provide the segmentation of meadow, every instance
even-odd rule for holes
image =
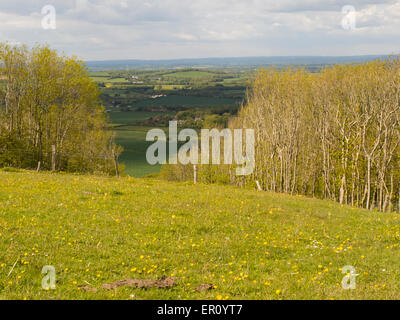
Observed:
[[[147,132],[152,129],[150,127],[130,126],[124,126],[115,130],[116,134],[116,143],[124,147],[124,150],[118,161],[125,165],[124,174],[138,178],[153,174],[159,173],[161,169],[161,165],[149,165],[146,158],[146,152],[148,148],[154,142],[147,142],[146,139]]]
[[[169,96],[152,99],[148,99],[140,101],[134,104],[135,106],[146,107],[158,107],[162,106],[169,107],[175,107],[179,106],[184,107],[211,107],[231,105],[235,105],[237,102],[235,99],[227,98],[191,96],[169,95]]]
[[[124,174],[139,178],[149,175],[159,173],[161,169],[161,165],[157,165],[153,166],[147,163],[146,152],[148,148],[152,143],[146,141],[147,132],[153,128],[149,127],[145,127],[137,125],[137,121],[143,121],[155,116],[158,113],[148,112],[140,112],[113,112],[109,115],[116,137],[116,144],[123,146],[124,150],[119,159],[119,162],[125,166]]]
[[[134,112],[130,111],[123,111],[119,112],[113,112],[109,113],[109,117],[111,122],[114,126],[129,125],[136,125],[138,122],[146,120],[151,118],[158,114],[158,113],[143,111],[145,112],[137,111]]]
[[[120,299],[124,300],[165,299],[400,299],[400,216],[396,214],[384,214],[342,206],[334,202],[241,189],[228,186],[181,183],[170,183],[157,180],[42,173],[4,169],[0,171],[0,299]],[[169,289],[136,289],[127,287],[111,290],[100,289],[103,284],[124,279],[159,279],[164,276],[177,278],[176,286]],[[343,277],[342,268],[348,265],[354,266],[358,275],[356,290],[344,290],[341,285]],[[43,266],[55,266],[57,283],[55,290],[43,290],[41,286]],[[210,285],[206,291],[195,291],[202,284]],[[99,289],[95,291],[84,291],[83,286]]]
[[[210,72],[206,71],[202,71],[194,70],[193,71],[189,70],[190,71],[185,71],[177,72],[166,74],[166,77],[168,77],[180,79],[191,79],[195,80],[202,79],[209,79],[215,76],[215,73]]]
[[[129,81],[124,78],[110,78],[106,76],[102,77],[103,76],[98,76],[96,77],[92,77],[92,81],[93,80],[98,83],[114,84],[129,83]]]

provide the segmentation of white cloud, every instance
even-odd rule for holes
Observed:
[[[46,43],[68,54],[76,54],[85,59],[108,59],[167,58],[258,55],[331,55],[376,54],[394,53],[400,50],[396,40],[400,34],[400,1],[389,0],[194,0],[12,0],[1,0],[0,5],[0,41],[8,40],[31,44],[38,43]],[[48,4],[54,5],[57,11],[57,30],[42,30],[41,25],[41,8]],[[357,29],[349,31],[341,27],[343,5],[353,5],[357,11]]]

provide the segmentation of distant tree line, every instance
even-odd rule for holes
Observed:
[[[98,87],[89,77],[84,63],[76,59],[58,55],[55,51],[46,46],[38,46],[30,50],[24,46],[10,46],[6,44],[1,44],[0,52],[0,166],[7,166],[25,168],[37,168],[69,171],[76,172],[95,172],[112,173],[115,169],[114,159],[120,152],[119,148],[115,145],[112,132],[107,130],[106,116],[103,108],[100,103]]]

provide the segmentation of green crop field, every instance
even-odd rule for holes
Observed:
[[[118,161],[126,166],[124,173],[130,176],[137,177],[143,177],[152,174],[159,173],[161,169],[161,165],[154,165],[156,166],[149,165],[146,159],[146,151],[153,142],[146,142],[146,136],[148,131],[152,129],[151,127],[142,127],[135,124],[139,121],[143,121],[155,116],[158,113],[146,112],[111,112],[109,115],[110,120],[114,128],[116,135],[116,143],[123,146],[124,150]]]
[[[6,172],[0,172],[0,299],[245,299],[400,299],[400,216],[359,210],[327,201],[280,195],[216,185],[193,185],[189,183],[171,183],[155,180],[87,176],[26,172]],[[176,285],[168,289],[153,288],[146,290],[126,287],[110,290],[102,289],[102,285],[125,279],[155,280],[165,277],[175,277]],[[344,290],[341,285],[343,277],[342,267],[352,265],[358,274],[356,290]],[[54,266],[56,273],[56,290],[42,290],[43,266]],[[208,283],[210,290],[198,292],[195,288]]]
[[[157,87],[154,89],[159,91],[162,90],[171,90],[169,91],[177,90],[185,88],[185,86],[183,85],[161,85],[161,87],[157,89]]]
[[[130,126],[119,128],[116,131],[116,143],[124,147],[124,151],[120,157],[119,162],[125,165],[125,174],[135,177],[143,177],[150,174],[159,173],[161,169],[160,165],[151,166],[146,159],[146,151],[153,142],[146,142],[146,133],[152,129],[148,127]]]
[[[108,83],[112,84],[117,83],[130,83],[129,81],[124,78],[110,78],[106,76],[92,76],[92,80],[93,80],[98,83]]]
[[[104,71],[95,72],[91,71],[89,73],[90,77],[108,77],[109,75],[109,73]]]
[[[137,102],[135,106],[149,107],[150,106],[158,107],[160,106],[173,107],[177,106],[196,107],[211,107],[218,106],[235,105],[237,102],[237,100],[230,98],[203,97],[197,96],[186,96],[171,95],[167,96],[154,99],[149,99]]]
[[[130,112],[110,112],[109,115],[110,121],[115,125],[130,125],[135,124],[139,121],[143,121],[151,118],[155,116],[160,113],[148,112],[132,111]]]
[[[171,77],[181,79],[192,79],[196,80],[203,79],[211,78],[215,76],[215,74],[210,72],[204,71],[199,71],[193,70],[195,71],[186,71],[171,73],[164,75],[167,77]]]

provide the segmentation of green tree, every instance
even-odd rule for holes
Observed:
[[[107,128],[106,116],[105,111],[100,102],[98,87],[90,78],[83,62],[74,57],[61,56],[55,51],[46,46],[36,46],[30,50],[24,46],[10,46],[4,43],[0,48],[0,78],[2,82],[0,95],[1,101],[0,117],[2,121],[0,125],[0,135],[13,144],[1,142],[0,149],[7,160],[2,162],[0,157],[0,165],[22,166],[29,168],[34,168],[40,163],[43,169],[51,169],[55,163],[55,169],[80,172],[101,172],[112,173],[114,166],[112,150],[119,150],[115,145],[112,134]]]

